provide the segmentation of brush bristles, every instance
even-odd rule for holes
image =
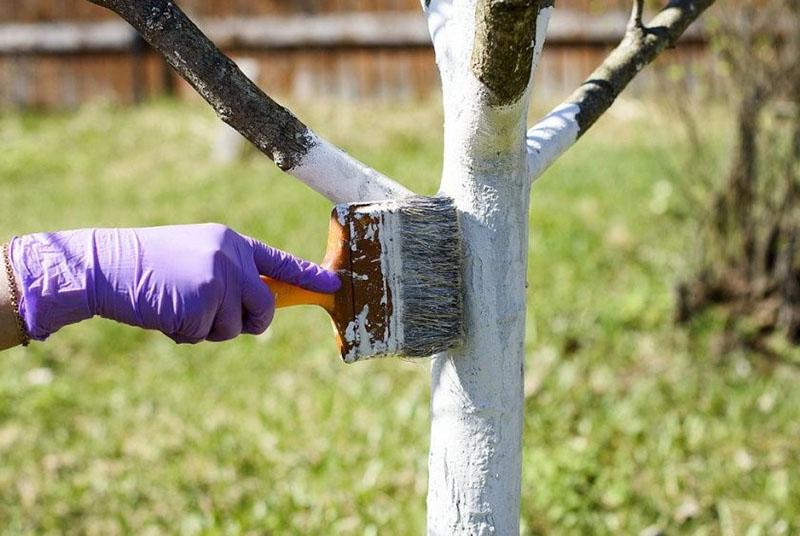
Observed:
[[[399,232],[402,255],[402,269],[399,279],[400,321],[403,333],[399,354],[412,357],[426,357],[453,347],[463,339],[463,293],[462,278],[463,252],[456,209],[451,198],[413,196],[399,202]]]

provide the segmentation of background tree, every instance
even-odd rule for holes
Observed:
[[[678,318],[684,321],[709,304],[726,304],[732,320],[745,319],[750,329],[738,330],[743,342],[766,351],[763,336],[780,329],[795,343],[800,342],[800,258],[796,255],[800,234],[800,72],[800,3],[796,0],[741,0],[714,14],[709,20],[712,42],[721,65],[723,83],[730,98],[735,130],[732,155],[726,173],[701,210],[707,217],[702,224],[700,245],[695,274],[678,288]],[[697,117],[684,116],[697,133]]]
[[[526,133],[526,120],[534,71],[541,54],[553,0],[424,0],[424,6],[441,76],[445,117],[445,146],[440,194],[453,197],[462,215],[466,259],[464,268],[467,336],[464,346],[433,358],[431,446],[429,464],[428,530],[432,534],[518,534],[522,427],[527,227],[531,183],[605,112],[634,76],[667,47],[673,46],[683,32],[714,0],[672,0],[645,25],[640,0],[635,1],[629,25],[620,44],[573,94]],[[244,135],[281,168],[335,202],[408,196],[410,191],[327,143],[257,87],[170,0],[91,0],[122,15],[209,102],[221,119]]]

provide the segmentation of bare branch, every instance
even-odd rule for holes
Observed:
[[[324,142],[288,110],[275,102],[242,73],[235,63],[222,53],[184,13],[174,2],[167,0],[89,0],[96,4],[114,11],[133,26],[166,60],[212,106],[219,117],[253,143],[256,147],[273,160],[280,169],[299,178],[333,201],[370,200],[409,195],[408,190],[351,158],[347,154]],[[322,168],[316,163],[325,163],[329,168]]]
[[[527,136],[530,172],[534,180],[556,159],[595,123],[633,78],[665,49],[674,46],[678,39],[692,22],[715,1],[713,0],[673,0],[645,26],[635,23],[641,16],[640,6],[634,5],[631,24],[621,42],[604,61],[574,93],[540,122],[529,130]]]
[[[644,29],[643,21],[642,21],[644,6],[644,0],[634,0],[631,12],[631,16],[627,28],[628,31],[633,31],[637,29],[642,30]]]

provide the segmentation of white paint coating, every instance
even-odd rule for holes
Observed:
[[[577,105],[570,103],[560,104],[538,123],[528,130],[526,143],[528,154],[528,166],[531,180],[535,181],[559,156],[576,142],[580,130],[576,117],[580,110]]]
[[[404,313],[404,304],[401,296],[401,276],[403,268],[400,235],[400,222],[397,212],[385,211],[381,222],[382,226],[378,234],[381,247],[380,261],[381,265],[381,272],[384,276],[385,289],[381,302],[387,304],[391,296],[392,313],[389,317],[384,336],[385,354],[395,354],[403,347],[404,339],[403,325],[401,321]]]
[[[371,201],[390,198],[399,198],[412,195],[411,191],[355,159],[345,152],[315,134],[312,134],[314,144],[299,164],[289,170],[289,173],[335,203],[362,201]]]
[[[525,122],[530,86],[519,101],[506,107],[488,107],[485,90],[469,69],[469,61],[474,39],[475,0],[432,0],[425,11],[442,80],[445,118],[445,149],[441,192],[454,198],[460,214],[466,252],[464,269],[466,341],[463,347],[434,357],[432,368],[431,445],[429,460],[428,535],[519,535],[519,517],[523,391],[522,387],[525,314],[528,203],[531,178],[536,179],[552,162],[578,139],[577,105],[560,105],[525,134]],[[347,202],[407,197],[411,192],[315,136],[317,144],[291,173],[333,201]],[[533,74],[540,57],[552,8],[546,8],[538,17],[532,69]],[[348,327],[349,337],[366,328],[367,308],[358,315],[360,322]],[[339,222],[344,224],[344,212],[338,211]]]
[[[338,222],[340,226],[344,227],[346,223],[346,219],[348,211],[348,208],[346,204],[335,204],[336,217]]]
[[[364,234],[366,239],[373,239],[377,230],[377,226],[373,223],[372,223],[368,225],[366,230]]]
[[[466,253],[464,270],[466,339],[464,347],[436,356],[432,365],[431,440],[429,460],[428,535],[519,535],[519,521],[523,392],[523,347],[524,339],[529,197],[530,186],[525,135],[530,86],[517,103],[498,107],[489,106],[486,91],[470,70],[476,0],[433,0],[428,11],[428,22],[442,79],[445,116],[445,150],[441,192],[454,198],[460,213]],[[539,59],[550,12],[549,8],[539,15],[533,61]]]
[[[369,313],[369,305],[364,305],[360,313],[348,325],[345,332],[345,339],[352,345],[350,350],[343,358],[345,362],[351,362],[357,359],[358,356],[366,356],[370,355],[379,349],[375,343],[371,338],[369,331],[369,325],[367,317]]]
[[[548,27],[554,7],[548,7],[541,10],[536,22],[536,31],[534,41],[534,49],[533,53],[531,74],[532,80],[535,75],[536,69],[540,60],[544,45]]]

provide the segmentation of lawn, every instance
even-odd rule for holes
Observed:
[[[687,272],[695,226],[684,192],[697,186],[693,174],[676,172],[687,149],[681,131],[661,111],[623,102],[534,186],[532,199],[522,516],[523,534],[791,534],[800,531],[800,374],[795,367],[739,351],[721,352],[715,334],[722,321],[712,311],[686,327],[672,321],[674,283]],[[347,366],[339,361],[325,313],[304,308],[280,311],[267,334],[226,343],[178,347],[165,337],[98,319],[64,329],[46,342],[0,355],[0,534],[417,534],[424,533],[429,394],[427,361],[379,360]],[[0,113],[0,237],[40,230],[92,226],[133,226],[216,221],[304,256],[319,259],[324,251],[329,203],[255,152],[233,165],[212,164],[208,157],[219,123],[202,104],[160,101],[125,110],[99,105],[57,114]],[[363,160],[421,192],[434,194],[440,169],[441,113],[432,103],[398,105],[321,103],[296,107],[300,116]],[[720,133],[710,137],[708,162],[716,166],[728,142],[724,119],[710,125]]]

